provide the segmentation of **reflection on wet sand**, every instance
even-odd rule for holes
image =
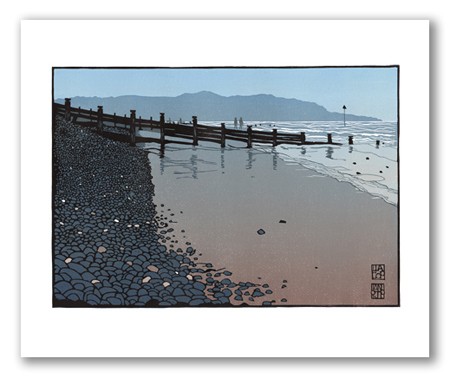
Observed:
[[[178,241],[188,236],[201,261],[208,261],[233,273],[231,277],[235,282],[269,283],[276,305],[383,304],[396,304],[397,273],[397,208],[382,201],[373,201],[371,195],[357,191],[350,184],[337,181],[285,163],[275,148],[269,153],[255,149],[229,147],[221,149],[214,147],[170,147],[162,159],[156,154],[150,154],[151,167],[154,172],[155,200],[158,205],[163,203],[178,211],[173,233]],[[381,302],[370,299],[370,267],[372,263],[386,263],[386,299]],[[323,158],[341,158],[337,150],[317,150]]]
[[[246,169],[252,169],[253,163],[255,161],[254,154],[254,150],[252,148],[248,148],[250,149],[247,149],[247,160]]]
[[[328,147],[326,151],[326,158],[330,159],[334,159],[333,158],[332,156],[334,151],[333,147]]]
[[[275,171],[277,170],[278,162],[278,151],[277,153],[276,148],[272,148],[272,160],[273,170]]]

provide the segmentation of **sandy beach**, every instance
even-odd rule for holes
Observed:
[[[155,145],[142,146],[148,150],[155,190],[154,201],[159,218],[170,219],[172,239],[195,249],[194,259],[199,266],[204,262],[212,262],[215,267],[233,272],[233,281],[249,281],[270,287],[272,304],[277,306],[292,305],[355,305],[359,306],[398,305],[398,282],[397,207],[356,188],[349,183],[338,181],[297,164],[288,164],[273,153],[244,148],[237,143],[224,149],[203,142],[197,147],[166,145],[164,157],[160,157]],[[372,283],[385,284],[385,299],[371,299],[371,287]],[[374,280],[371,271],[372,264],[385,264],[385,281]],[[259,305],[262,299],[254,298],[251,304]]]

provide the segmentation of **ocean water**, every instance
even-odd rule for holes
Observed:
[[[254,148],[269,153],[275,154],[288,164],[300,165],[313,170],[320,175],[332,177],[339,181],[348,182],[361,191],[370,193],[374,199],[381,199],[393,205],[398,205],[398,128],[396,122],[373,121],[357,122],[346,122],[345,127],[342,121],[326,122],[322,121],[308,122],[304,121],[290,122],[264,121],[249,121],[243,126],[252,125],[254,130],[270,131],[276,127],[279,133],[295,133],[305,132],[307,141],[326,141],[328,132],[332,134],[334,142],[342,143],[342,146],[322,145],[307,145],[301,146],[279,145],[275,148],[267,145],[254,144]],[[225,123],[227,128],[234,128],[234,121],[229,121]],[[348,135],[353,135],[353,145],[348,144]],[[218,122],[201,122],[206,125],[218,125]],[[375,144],[378,139],[379,145]]]

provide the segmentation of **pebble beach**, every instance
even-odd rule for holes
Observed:
[[[53,307],[153,307],[242,306],[254,304],[269,306],[273,304],[270,287],[266,282],[233,281],[233,272],[224,267],[203,261],[201,265],[196,262],[198,251],[172,233],[172,223],[176,222],[175,209],[164,214],[156,208],[153,200],[154,192],[151,169],[146,152],[136,147],[131,147],[126,143],[106,139],[89,130],[58,118],[54,129],[53,158]],[[159,204],[161,210],[165,204]]]

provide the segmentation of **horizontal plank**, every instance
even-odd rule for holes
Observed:
[[[88,110],[80,108],[71,107],[71,113],[74,114],[90,114],[91,112],[90,110]],[[93,109],[92,109],[92,114],[98,114],[98,111]]]
[[[137,119],[136,122],[136,124],[141,126],[144,127],[159,127],[159,122],[155,121],[153,121],[146,119]]]
[[[221,140],[221,138],[222,138],[220,134],[207,132],[202,132],[204,133],[199,133],[197,134],[197,138],[211,138],[217,140]]]
[[[199,129],[205,129],[216,130],[220,131],[221,129],[221,127],[219,126],[212,126],[202,125],[198,124],[197,127]]]
[[[168,132],[164,135],[168,137],[175,137],[185,139],[193,140],[193,136],[189,134],[180,133]]]
[[[194,129],[192,128],[194,127],[182,125],[176,125],[175,130],[178,131],[184,132],[188,132],[192,134]]]
[[[226,129],[226,135],[236,136],[241,137],[247,137],[248,133],[243,131],[237,130]]]
[[[147,137],[136,136],[136,143],[160,143],[160,139],[159,138],[155,138]]]
[[[260,138],[252,138],[252,141],[256,143],[272,143],[273,141],[272,139],[264,138],[258,137]]]
[[[222,140],[218,139],[205,137],[200,137],[202,138],[198,138],[198,141],[204,141],[208,142],[219,143],[220,145],[221,141]]]
[[[255,135],[267,136],[271,136],[274,134],[270,131],[271,132],[267,131],[262,131],[252,130],[252,134]]]
[[[226,138],[227,142],[229,140],[235,141],[244,142],[246,143],[247,142],[247,138],[238,137],[234,136],[227,136]]]
[[[97,114],[93,115],[95,114],[93,113],[91,118],[89,115],[85,114],[74,114],[72,115],[76,115],[78,119],[89,119],[96,120],[97,118]]]
[[[104,121],[115,122],[119,124],[125,125],[129,125],[130,123],[130,118],[126,118],[121,116],[117,116],[117,114],[115,117],[110,115],[105,115],[104,113],[103,118]]]

